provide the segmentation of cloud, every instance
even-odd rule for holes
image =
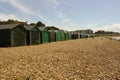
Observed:
[[[45,0],[48,1],[51,6],[55,9],[59,7],[61,4],[65,4],[66,3],[65,0]]]
[[[102,30],[111,31],[120,32],[120,24],[114,24],[110,25],[107,25],[100,28],[98,28]]]
[[[33,12],[25,6],[20,4],[17,0],[2,0],[5,2],[10,4],[17,9],[22,11],[26,13],[33,14]]]
[[[120,32],[120,24],[105,25],[95,24],[88,24],[88,25],[83,28],[85,29],[89,29],[87,28],[91,29],[95,30],[93,31],[95,32],[99,30],[111,31]]]
[[[66,18],[66,15],[59,11],[56,11],[55,14],[56,16],[63,19],[64,18]]]
[[[69,22],[72,20],[68,18],[64,19],[66,20],[63,20],[64,23]]]
[[[66,13],[59,10],[59,7],[63,5],[66,5],[67,3],[65,0],[48,0],[51,1],[52,4],[56,4],[52,6],[54,7],[54,11],[52,12],[54,16],[57,17],[57,19],[61,21],[61,25],[67,25],[67,26],[71,26],[72,25],[74,26],[75,24],[78,25],[78,24],[75,23],[70,17],[65,14]],[[67,27],[67,29],[70,27]],[[56,7],[57,4],[57,7]],[[55,6],[55,7],[54,6]],[[69,29],[70,30],[70,29]]]
[[[5,15],[5,14],[0,13],[0,21],[5,21],[9,19],[20,20],[19,18],[12,14]]]
[[[66,22],[70,22],[73,21],[69,18],[63,13],[59,11],[57,11],[53,14],[57,15],[55,16],[62,20],[61,22],[66,23]]]
[[[52,12],[54,16],[55,16],[59,19],[60,19],[62,23],[64,23],[72,21],[68,16],[66,16],[64,12],[59,11],[58,7],[62,4],[64,4],[63,0],[49,0],[51,5],[55,8],[54,9],[53,12]],[[57,7],[54,6],[58,5],[57,6]]]
[[[61,3],[57,0],[50,0],[51,2],[57,5],[59,5]]]
[[[11,5],[15,8],[23,13],[35,16],[39,17],[40,19],[49,24],[53,24],[49,19],[43,16],[39,13],[35,12],[28,7],[24,5],[23,5],[19,2],[16,0],[2,0],[5,2]]]

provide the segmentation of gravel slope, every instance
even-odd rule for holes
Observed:
[[[0,80],[15,80],[13,79],[20,80],[27,80],[28,77],[31,80],[120,80],[120,41],[116,41],[105,38],[96,38],[94,39],[87,39],[74,40],[59,42],[55,42],[47,44],[32,46],[21,47],[5,48],[0,48]]]

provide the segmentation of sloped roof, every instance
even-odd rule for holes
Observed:
[[[60,32],[60,30],[54,30],[54,32]]]
[[[69,33],[69,31],[64,31],[64,33]]]
[[[0,25],[0,29],[12,29],[21,24],[15,23],[17,24],[12,24]]]
[[[48,27],[36,27],[41,31],[42,31],[46,29]]]
[[[50,32],[55,32],[55,30],[47,30]]]
[[[31,30],[36,26],[30,25],[26,25],[23,27],[27,30]]]
[[[60,30],[61,33],[64,33],[64,30]]]

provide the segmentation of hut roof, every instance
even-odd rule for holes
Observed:
[[[17,23],[15,24],[10,24],[0,25],[0,29],[12,29],[19,25],[21,25]]]
[[[30,25],[26,25],[23,27],[27,30],[31,30],[36,26]]]
[[[61,30],[59,31],[64,33],[64,30]]]
[[[68,31],[64,31],[64,33],[70,33]]]
[[[47,30],[50,32],[55,32],[55,30]]]
[[[54,32],[60,32],[60,30],[54,30]]]
[[[47,27],[37,27],[40,31],[44,31]]]

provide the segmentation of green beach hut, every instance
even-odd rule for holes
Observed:
[[[60,30],[60,35],[61,41],[64,41],[65,39],[65,34],[63,30]]]
[[[70,35],[68,31],[65,31],[65,40],[69,40],[70,39]]]
[[[47,27],[38,27],[38,28],[40,32],[40,41],[43,45],[45,43],[49,43],[49,32]]]
[[[54,30],[55,34],[55,40],[56,42],[61,41],[61,35],[60,30]]]

